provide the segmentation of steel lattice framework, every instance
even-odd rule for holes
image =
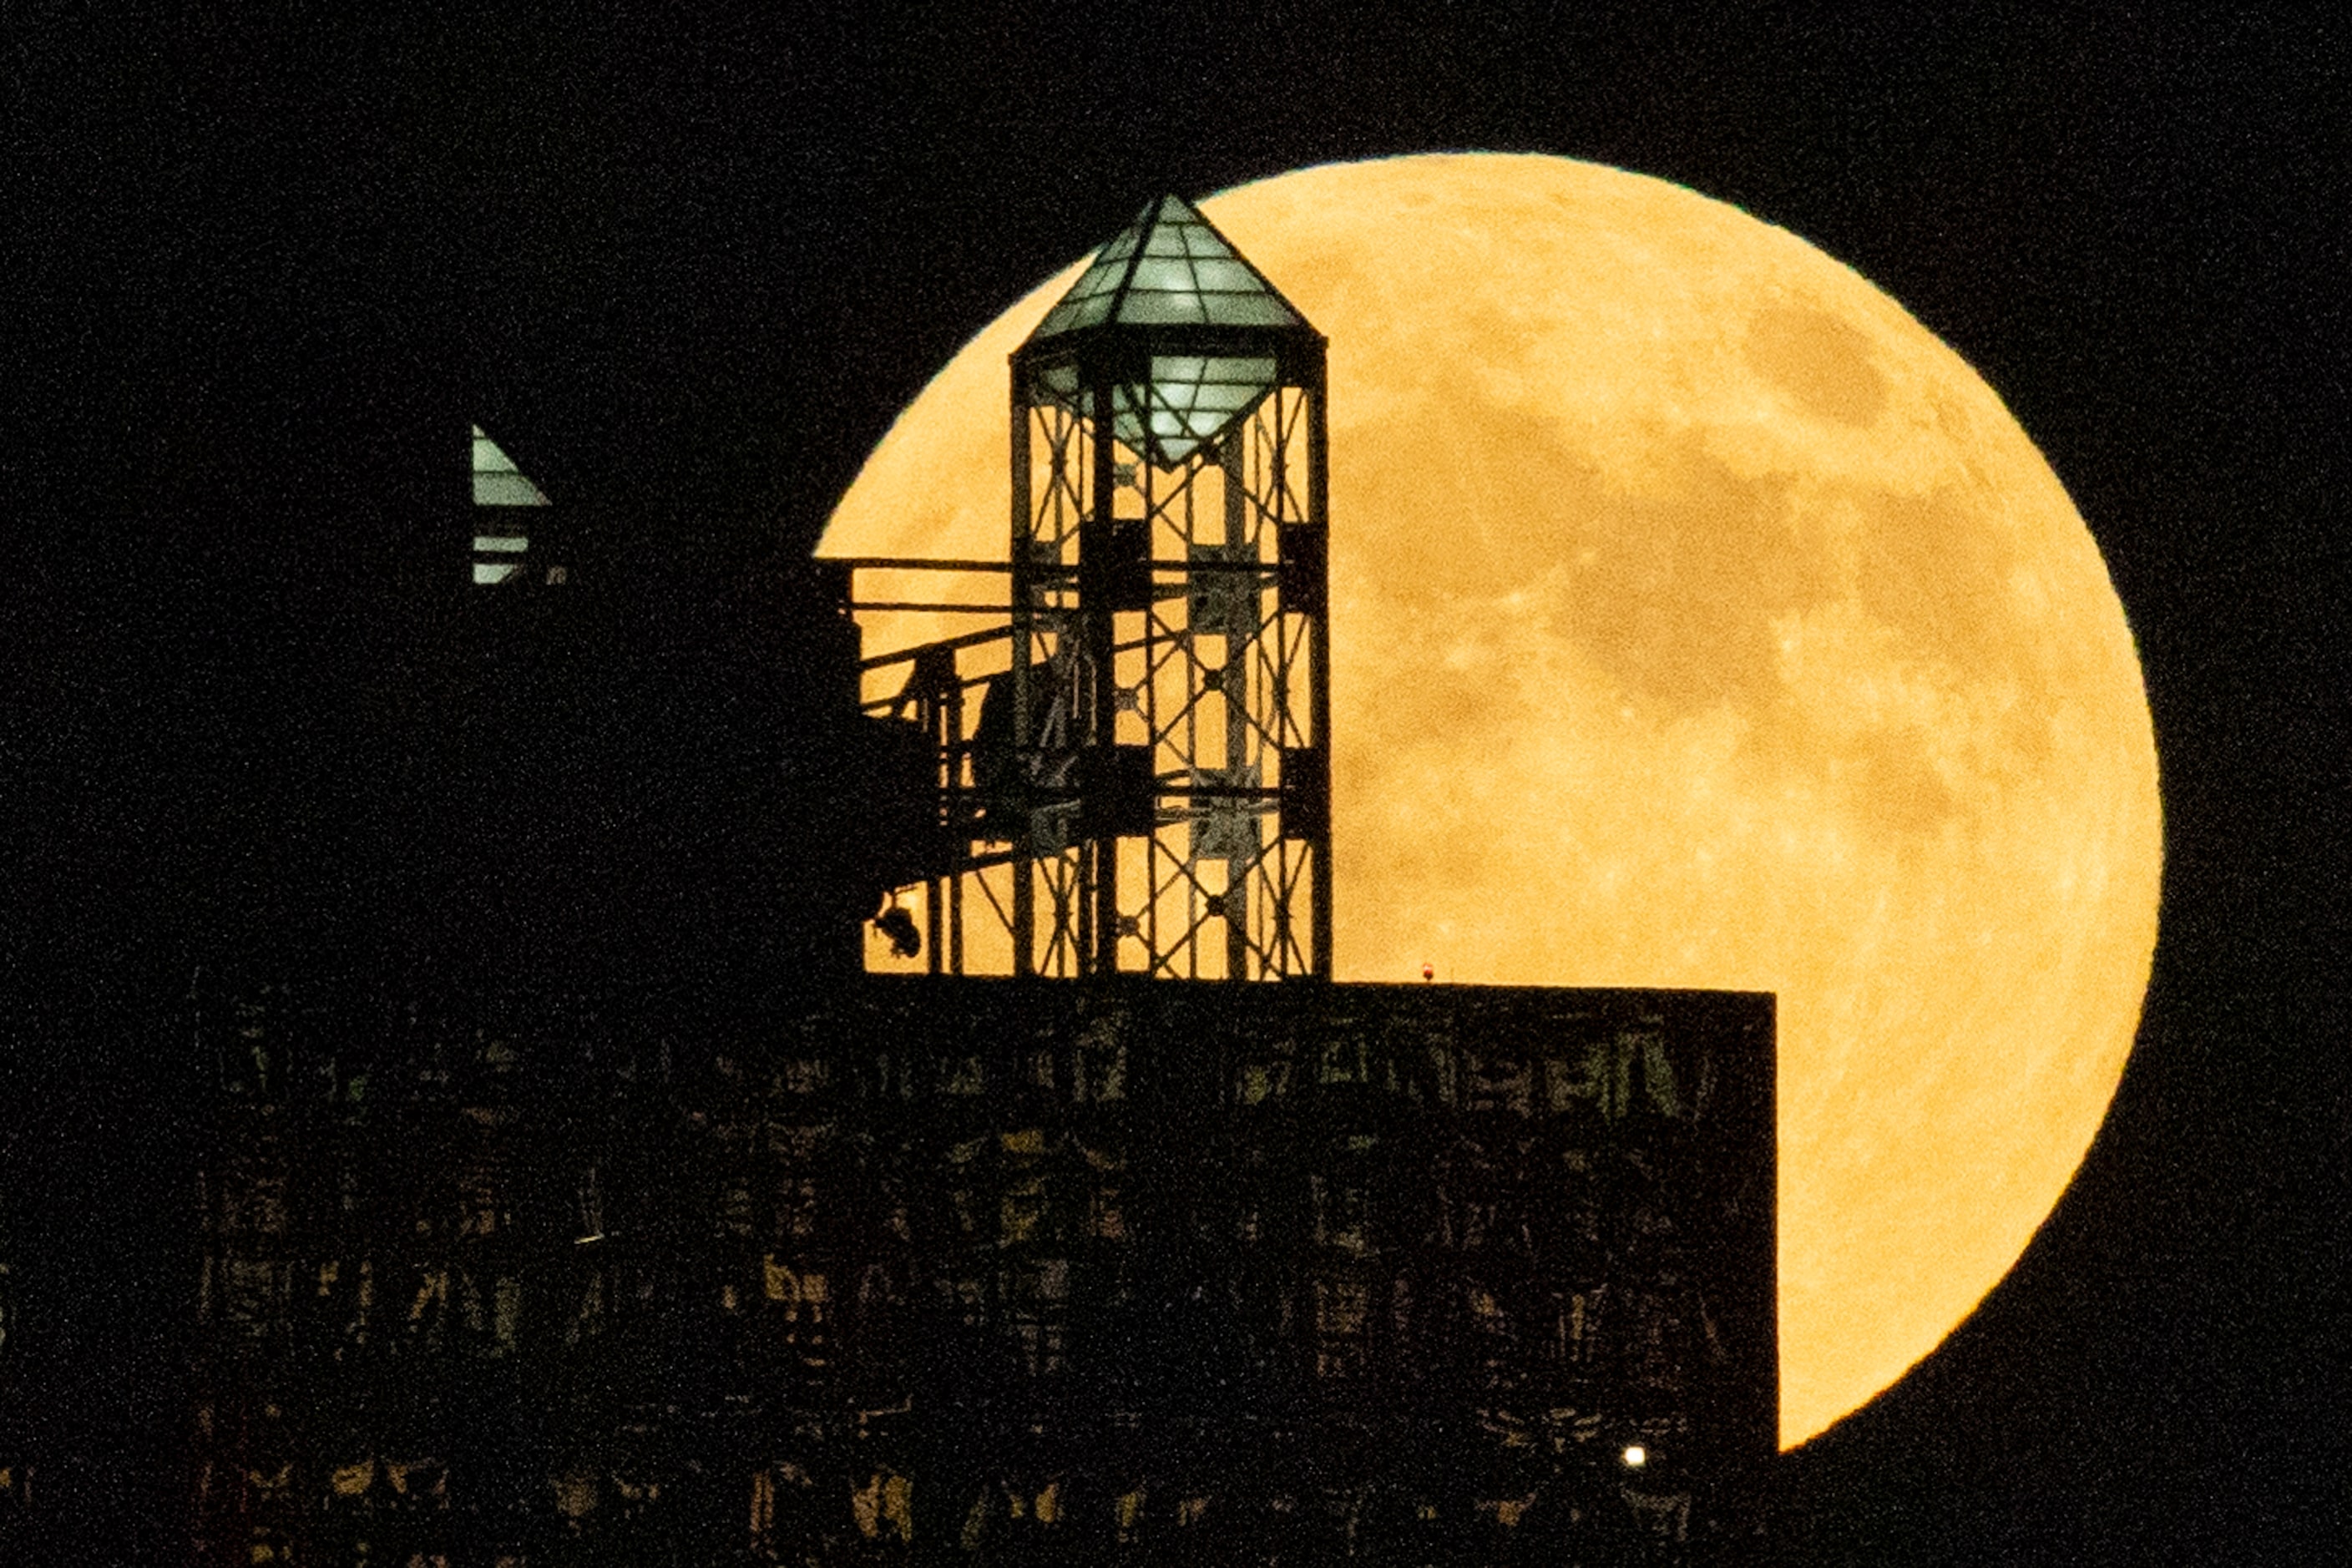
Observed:
[[[1106,250],[1012,359],[1012,533],[1003,651],[992,629],[866,661],[909,667],[904,688],[868,707],[915,720],[937,757],[938,837],[918,856],[933,970],[1070,976],[1126,973],[1214,979],[1330,977],[1326,342],[1188,203],[1160,197]],[[983,956],[967,939],[965,913],[984,910],[1002,933]],[[860,561],[853,566],[970,568],[982,563]]]

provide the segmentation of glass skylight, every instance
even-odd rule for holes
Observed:
[[[471,426],[473,501],[478,508],[545,507],[551,504],[544,493],[527,477],[478,424]],[[522,580],[523,563],[516,558],[528,552],[529,537],[507,520],[478,517],[473,545],[472,582],[479,587]],[[550,581],[561,580],[551,573]]]
[[[1236,253],[1190,203],[1170,195],[1150,204],[1129,228],[1113,239],[1033,333],[1032,342],[1111,321],[1136,325],[1184,323],[1231,326],[1294,327],[1303,321],[1258,271]]]
[[[549,506],[549,500],[529,478],[520,474],[514,463],[478,424],[472,426],[472,450],[473,500],[478,506]]]

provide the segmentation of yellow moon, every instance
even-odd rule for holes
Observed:
[[[1203,210],[1329,339],[1336,965],[1341,978],[1518,984],[1742,988],[1778,993],[1781,1442],[1793,1447],[1867,1401],[1937,1345],[2008,1270],[2068,1183],[2103,1118],[2134,1037],[2154,946],[2162,847],[2153,732],[2132,637],[2095,545],[2053,472],[1986,383],[1888,297],[1796,236],[1670,183],[1560,158],[1462,153],[1317,167],[1222,194]],[[1007,542],[1006,357],[1076,277],[1075,265],[981,331],[898,420],[830,521],[824,552],[1004,557]]]

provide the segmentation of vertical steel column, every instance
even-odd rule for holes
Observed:
[[[1027,797],[1029,763],[1034,740],[1030,678],[1035,585],[1034,574],[1030,433],[1032,409],[1024,370],[1016,365],[1012,372],[1011,465],[1013,469],[1011,530],[1011,681],[1013,701],[1013,745],[999,765],[999,810],[1009,795],[1020,817],[1013,837],[1014,854],[1011,862],[1013,965],[1015,976],[1034,973],[1034,842]]]
[[[1321,752],[1325,779],[1331,773],[1328,563],[1328,445],[1326,409],[1326,353],[1319,341],[1313,347],[1311,374],[1308,377],[1308,521],[1323,542],[1317,597],[1309,620],[1310,744]],[[1309,973],[1314,979],[1328,981],[1332,977],[1332,892],[1330,793],[1327,786],[1320,829],[1312,841]]]
[[[942,813],[953,804],[953,783],[947,771],[954,766],[952,722],[946,701],[952,688],[953,670],[950,658],[948,686],[936,686],[925,695],[922,715],[926,738],[941,762],[934,763]],[[925,882],[926,955],[927,972],[934,976],[944,973],[943,938],[944,932],[944,889],[954,878],[952,872],[947,876],[933,875]]]
[[[1224,777],[1229,784],[1239,785],[1247,762],[1249,662],[1255,650],[1255,633],[1247,647],[1235,647],[1236,638],[1228,635],[1220,702],[1225,735]],[[1224,916],[1226,979],[1235,981],[1250,978],[1249,882],[1255,870],[1249,860],[1228,856]],[[1248,539],[1245,441],[1246,421],[1228,431],[1219,447],[1223,475],[1223,535],[1220,542],[1230,552]],[[1240,691],[1234,690],[1238,668]],[[1278,838],[1273,851],[1280,854]]]
[[[1108,585],[1115,562],[1116,496],[1114,395],[1108,375],[1099,367],[1089,378],[1093,398],[1094,437],[1087,511],[1092,528],[1080,528],[1078,574],[1082,643],[1076,668],[1088,718],[1079,764],[1080,786],[1089,797],[1080,810],[1082,832],[1087,811],[1102,812],[1108,803],[1099,797],[1111,785],[1117,686],[1114,668],[1114,611]],[[1085,830],[1080,851],[1080,873],[1087,892],[1082,895],[1077,968],[1080,973],[1112,973],[1118,967],[1118,841],[1115,836]],[[1097,549],[1112,552],[1114,559],[1094,562],[1090,574],[1085,558],[1089,532]]]
[[[954,835],[953,854],[959,862],[969,853],[971,846],[962,774],[966,765],[965,726],[962,689],[950,654],[940,696],[941,713],[940,731],[943,769],[942,831]],[[961,873],[951,870],[936,885],[932,906],[932,952],[934,965],[944,963],[946,973],[961,973]],[[940,954],[942,924],[950,952]]]

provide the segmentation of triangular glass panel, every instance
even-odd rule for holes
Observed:
[[[1173,468],[1218,437],[1252,410],[1275,384],[1277,368],[1273,356],[1214,355],[1153,355],[1149,384],[1118,385],[1114,394],[1114,428],[1118,439],[1131,449],[1147,452],[1156,467]]]
[[[514,463],[478,425],[472,426],[472,477],[474,503],[479,506],[546,506],[551,503],[529,478],[520,473]]]

